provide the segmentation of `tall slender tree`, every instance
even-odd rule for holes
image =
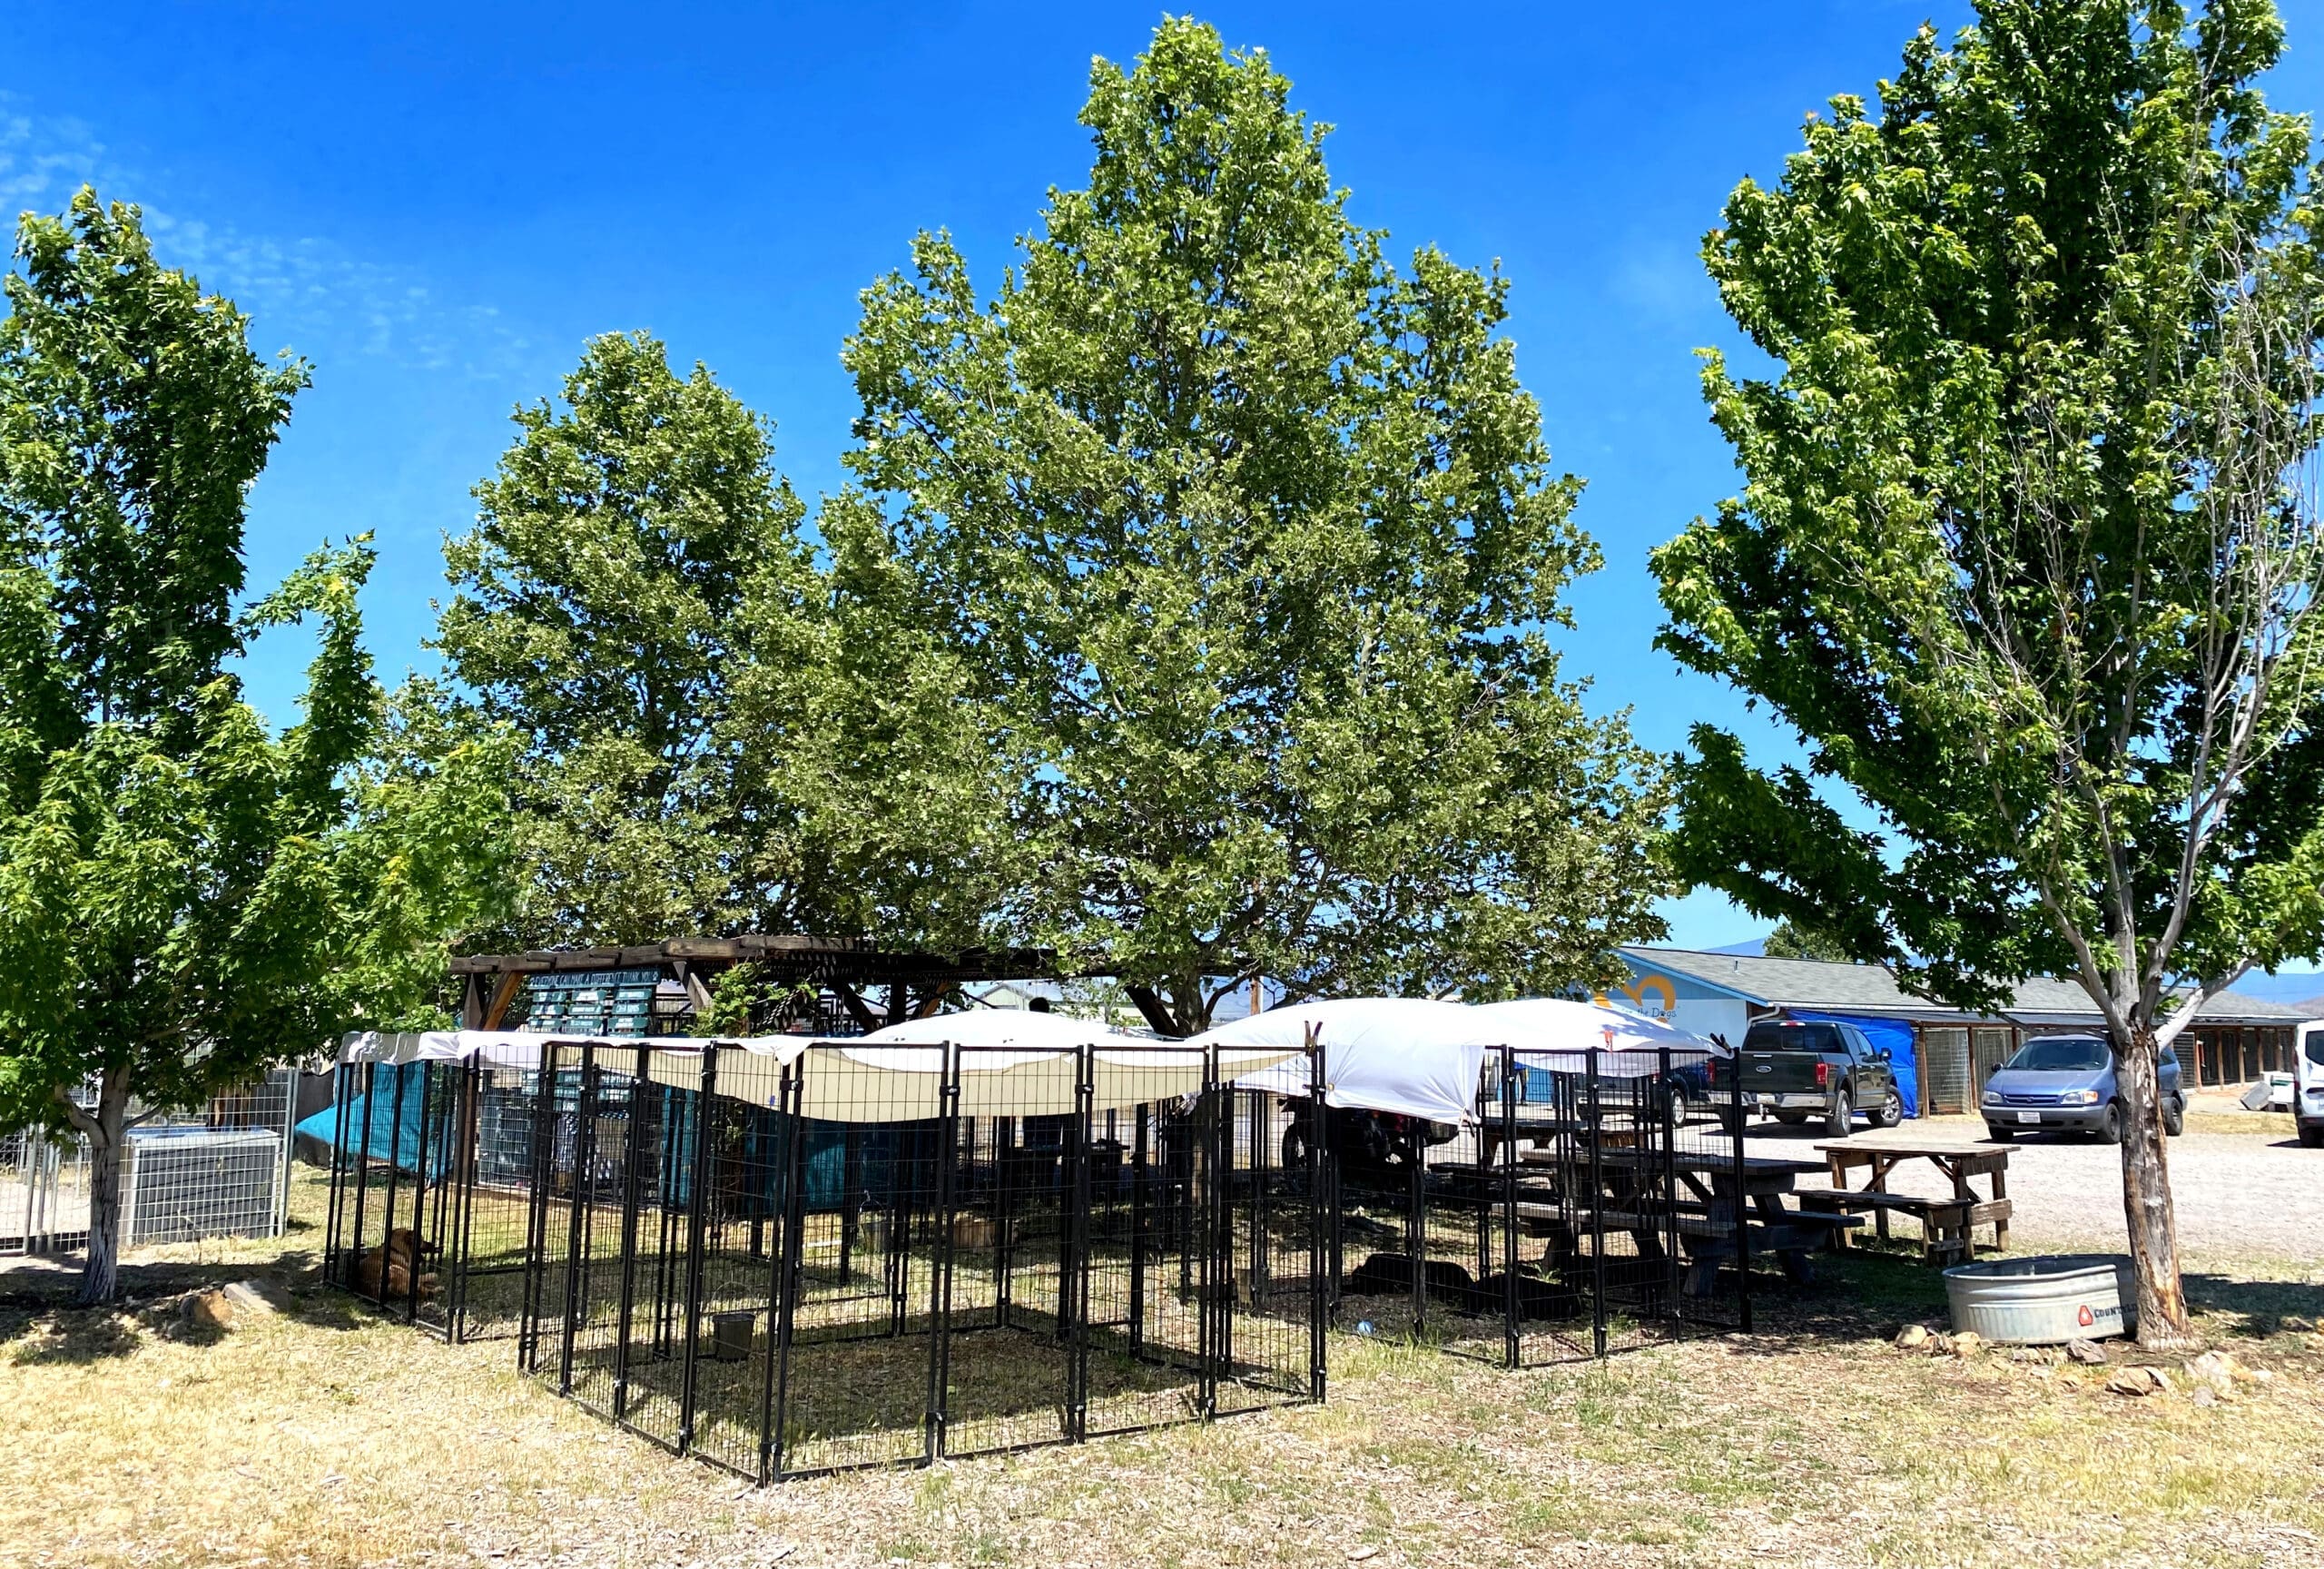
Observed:
[[[1778,187],[1739,186],[1704,252],[1730,314],[1780,369],[1774,380],[1738,380],[1712,355],[1705,388],[1747,488],[1655,556],[1676,656],[1764,699],[1798,728],[1811,767],[1757,772],[1732,735],[1701,726],[1682,774],[1678,869],[1767,915],[1810,925],[1939,998],[1991,1008],[2027,974],[2073,976],[2104,1020],[2123,1084],[2123,1190],[2142,1340],[2164,1345],[2188,1333],[2157,1088],[2159,1052],[2237,975],[2324,948],[2324,529],[2317,510],[2317,366],[2324,300],[2315,258],[2309,123],[2269,109],[2254,84],[2280,56],[2283,28],[2266,0],[2218,0],[2200,10],[2129,0],[1988,0],[1950,48],[1925,28],[1873,113],[1849,96],[1810,124]],[[1859,828],[1827,800],[1817,777],[1854,796],[1873,821]]]
[[[458,592],[442,612],[437,638],[464,699],[523,740],[514,789],[526,876],[514,941],[616,942],[790,924],[801,890],[784,799],[768,775],[744,768],[732,719],[737,677],[764,648],[783,658],[812,643],[801,621],[813,611],[813,565],[797,530],[804,510],[774,467],[771,429],[698,364],[686,377],[672,371],[663,344],[643,334],[609,334],[592,340],[563,389],[562,408],[547,400],[517,410],[517,436],[493,475],[477,487],[478,526],[447,546],[448,576]],[[750,749],[758,764],[781,752],[761,735]]]
[[[383,701],[361,647],[356,598],[372,558],[365,540],[320,553],[276,591],[239,613],[244,500],[307,374],[296,361],[271,366],[250,351],[245,317],[154,257],[137,211],[82,191],[63,217],[25,219],[0,328],[0,1125],[45,1124],[85,1135],[92,1153],[91,1220],[81,1298],[94,1304],[115,1295],[123,1144],[143,1111],[188,1107],[285,1056],[310,1054],[346,1022],[409,1011],[447,931],[491,899],[490,821],[461,812],[495,788],[488,740],[366,770]],[[321,631],[300,721],[278,737],[241,698],[229,666],[262,627],[311,617]]]
[[[1288,107],[1289,84],[1260,53],[1229,54],[1208,26],[1170,20],[1130,72],[1099,61],[1082,116],[1096,151],[1087,188],[1055,193],[994,300],[980,302],[957,248],[941,233],[919,238],[912,272],[876,283],[844,355],[864,405],[850,464],[886,534],[871,558],[892,558],[915,582],[912,598],[1023,785],[1016,820],[1040,847],[1024,905],[1029,932],[1154,989],[1175,1028],[1200,1029],[1219,1000],[1263,973],[1288,998],[1346,989],[1486,992],[1604,980],[1613,944],[1659,933],[1649,842],[1661,801],[1654,768],[1618,719],[1592,719],[1560,670],[1550,631],[1570,624],[1561,591],[1600,558],[1571,517],[1581,482],[1554,472],[1505,336],[1505,283],[1423,249],[1400,271],[1329,183],[1321,128]]]

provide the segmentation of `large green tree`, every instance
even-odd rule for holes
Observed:
[[[1732,735],[1703,726],[1682,774],[1678,869],[1764,914],[1814,927],[1939,998],[1995,1007],[2022,976],[2074,977],[2102,1016],[2122,1071],[2124,1199],[2144,1340],[2163,1344],[2187,1333],[2157,1089],[2158,1054],[2239,973],[2324,947],[2324,703],[2319,703],[2324,544],[2314,503],[2318,307],[2308,122],[2270,111],[2252,84],[2279,59],[2283,31],[2266,0],[2220,0],[2200,11],[2127,0],[1988,0],[1949,48],[1924,29],[1874,112],[1837,97],[1774,187],[1739,186],[1704,252],[1728,311],[1778,373],[1740,380],[1714,355],[1705,377],[1715,421],[1735,448],[1747,488],[1656,555],[1672,652],[1768,702],[1799,731],[1809,765],[1758,772]]]
[[[45,1123],[85,1135],[92,1153],[91,1226],[81,1298],[97,1303],[114,1295],[123,1141],[143,1110],[189,1107],[284,1057],[307,1055],[355,1019],[390,1019],[421,1006],[448,928],[485,914],[493,895],[490,843],[467,808],[496,793],[489,742],[377,752],[382,699],[360,645],[356,597],[372,558],[365,542],[320,553],[278,589],[241,611],[243,504],[307,373],[296,361],[271,366],[250,351],[245,317],[154,257],[134,207],[106,205],[84,189],[63,218],[24,221],[0,339],[0,1126]],[[310,617],[320,631],[301,719],[279,736],[241,698],[229,666],[265,627]]]
[[[1619,721],[1590,718],[1551,646],[1566,583],[1600,558],[1571,518],[1580,482],[1554,471],[1504,335],[1505,283],[1423,249],[1400,271],[1329,183],[1322,142],[1263,53],[1229,54],[1208,26],[1170,20],[1130,72],[1098,62],[1083,117],[1096,152],[1087,188],[1056,192],[993,299],[980,301],[950,240],[921,235],[911,271],[876,283],[844,355],[864,405],[849,462],[885,536],[864,551],[910,575],[909,603],[952,660],[969,720],[1022,786],[1008,818],[1036,849],[1022,900],[1027,932],[1151,989],[1175,1028],[1200,1029],[1218,999],[1263,973],[1290,999],[1339,991],[1535,990],[1605,978],[1613,944],[1659,933],[1648,843],[1660,804],[1653,769]]]
[[[684,377],[672,370],[663,344],[642,334],[608,334],[589,342],[557,405],[546,400],[516,411],[518,434],[494,474],[477,487],[477,527],[447,545],[448,576],[458,591],[441,614],[438,640],[464,700],[523,740],[514,783],[524,899],[509,941],[628,942],[793,924],[802,891],[799,837],[778,765],[798,716],[777,703],[760,706],[751,736],[738,735],[734,707],[742,675],[763,657],[785,662],[815,653],[816,579],[798,528],[803,509],[774,467],[771,429],[699,365]]]

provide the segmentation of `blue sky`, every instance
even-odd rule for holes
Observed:
[[[1088,162],[1078,111],[1092,55],[1134,55],[1162,12],[1152,5],[108,5],[15,0],[0,13],[0,192],[12,209],[57,209],[81,180],[146,206],[165,253],[252,311],[261,349],[295,348],[315,374],[252,504],[251,582],[271,582],[322,538],[373,529],[383,556],[366,611],[383,669],[423,666],[444,534],[468,526],[470,488],[508,441],[511,406],[551,392],[593,332],[647,329],[777,420],[781,464],[805,495],[835,488],[854,400],[836,358],[863,285],[905,261],[916,229],[949,226],[989,287],[1051,186],[1079,184]],[[1417,7],[1340,2],[1313,5],[1211,5],[1201,11],[1235,45],[1263,44],[1295,84],[1295,105],[1337,127],[1326,152],[1358,220],[1475,265],[1499,260],[1512,283],[1512,333],[1557,461],[1590,481],[1581,517],[1606,550],[1607,570],[1576,587],[1568,668],[1595,679],[1593,704],[1629,707],[1648,743],[1675,748],[1697,716],[1738,725],[1767,748],[1782,741],[1718,686],[1681,675],[1650,643],[1659,619],[1645,553],[1734,488],[1728,456],[1704,418],[1692,350],[1735,340],[1696,260],[1700,238],[1738,179],[1777,175],[1804,113],[1837,91],[1870,92],[1924,17],[1950,31],[1968,6],[1866,0]],[[2324,104],[2324,0],[2287,5],[2293,50],[2272,91],[2289,107]],[[1673,937],[1694,946],[1748,940],[1762,926],[1713,894],[1673,904]],[[264,648],[248,673],[252,698],[279,721],[291,715],[303,652],[290,639]]]

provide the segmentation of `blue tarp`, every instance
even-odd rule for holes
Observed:
[[[911,1136],[891,1129],[851,1130],[843,1124],[812,1121],[805,1124],[806,1208],[814,1212],[839,1209],[851,1189],[847,1145],[852,1130],[858,1144],[852,1186],[857,1200],[879,1203],[904,1173],[895,1169],[911,1155],[898,1146]],[[371,1090],[350,1100],[346,1113],[351,1139],[373,1159],[409,1172],[419,1167],[424,1063],[374,1065]],[[744,1181],[767,1213],[773,1211],[783,1163],[787,1117],[759,1111],[745,1127]],[[696,1094],[659,1086],[665,1148],[691,1150]],[[577,1074],[559,1076],[553,1159],[560,1170],[569,1170],[574,1156],[578,1087]],[[335,1144],[340,1131],[339,1109],[333,1105],[299,1122],[297,1131],[328,1146]],[[682,1159],[659,1176],[684,1202],[693,1179],[690,1162]],[[428,1165],[431,1179],[446,1170],[449,1154],[439,1126]],[[607,1117],[626,1117],[626,1105],[606,1107]]]
[[[374,1160],[389,1163],[406,1171],[417,1169],[420,1157],[421,1110],[425,1086],[424,1064],[382,1064],[374,1065],[370,1093],[356,1096],[347,1108],[348,1126],[361,1149]],[[332,1105],[297,1123],[296,1131],[330,1146],[337,1142],[340,1110]],[[447,1154],[440,1146],[431,1155],[429,1177],[439,1175]]]
[[[1848,1023],[1857,1027],[1875,1049],[1886,1049],[1891,1054],[1890,1065],[1904,1103],[1905,1117],[1921,1116],[1914,1029],[1911,1024],[1892,1019],[1787,1009],[1787,1016],[1808,1022]]]

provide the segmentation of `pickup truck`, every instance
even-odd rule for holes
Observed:
[[[1847,1137],[1856,1111],[1865,1111],[1876,1127],[1895,1128],[1903,1116],[1903,1103],[1886,1051],[1874,1048],[1853,1024],[1767,1019],[1751,1024],[1734,1060],[1746,1113],[1755,1110],[1771,1114],[1780,1122],[1797,1125],[1820,1117],[1832,1137]]]

